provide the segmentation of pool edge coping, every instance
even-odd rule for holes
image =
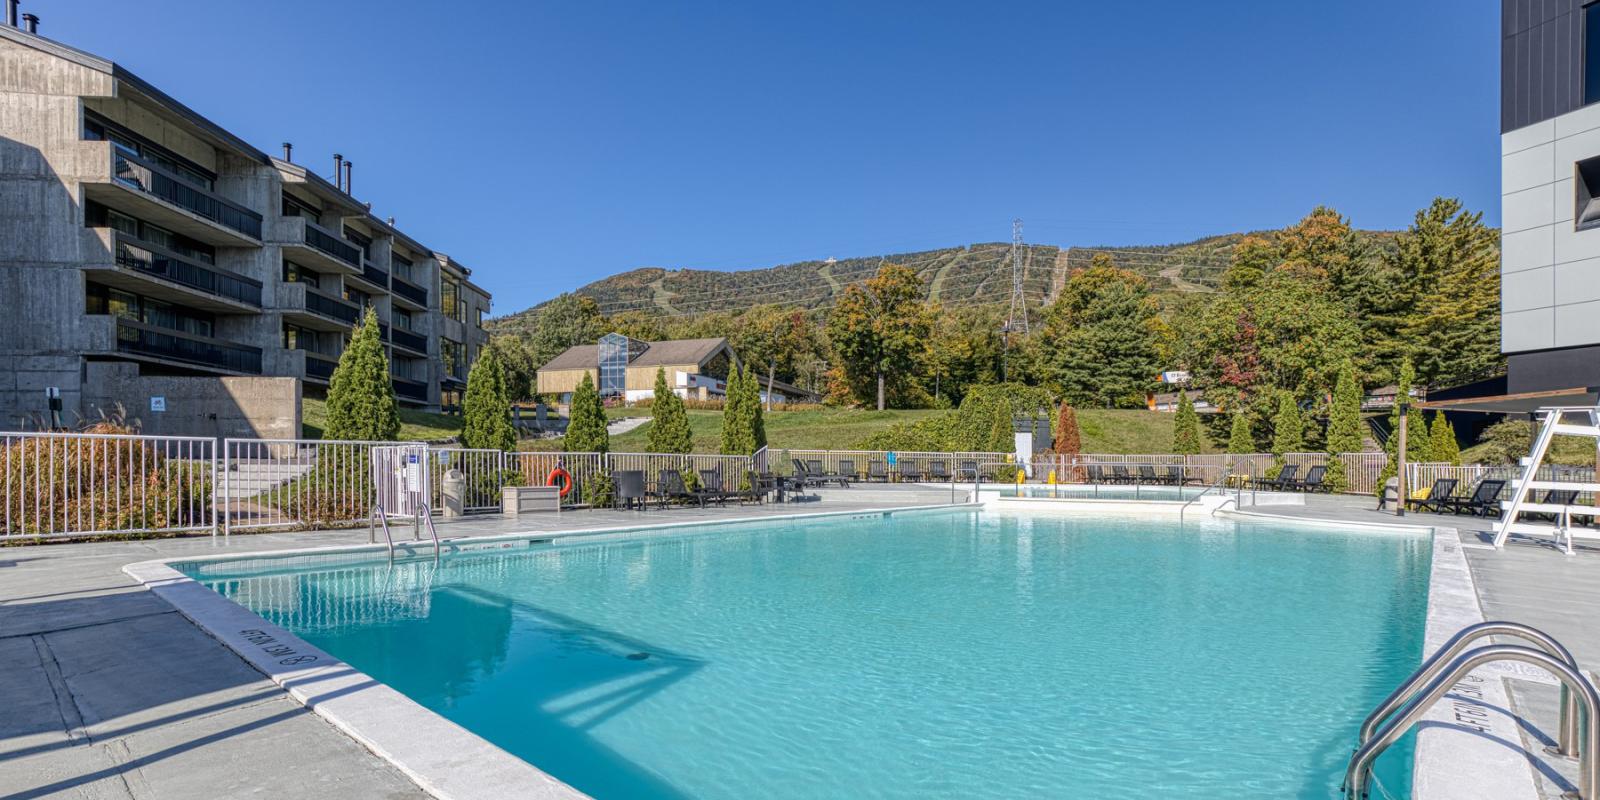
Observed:
[[[173,564],[364,553],[388,551],[385,543],[315,547],[153,559],[123,565],[121,571],[168,604],[186,619],[270,680],[294,700],[404,774],[423,791],[441,800],[593,800],[587,795],[370,676],[178,571]],[[888,516],[895,513],[982,508],[978,503],[957,503],[864,510],[823,511],[721,520],[629,525],[565,531],[542,530],[440,539],[443,546],[465,541],[475,545],[541,539],[561,539],[612,535],[628,532],[846,516]],[[432,548],[422,541],[395,545],[412,556]]]

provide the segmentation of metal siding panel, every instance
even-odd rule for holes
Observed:
[[[1530,35],[1526,32],[1518,35],[1516,42],[1516,60],[1518,75],[1515,114],[1515,127],[1522,127],[1532,122],[1531,106],[1536,89],[1531,80],[1531,73],[1529,66],[1531,56],[1530,45]]]
[[[1550,22],[1540,26],[1538,61],[1542,87],[1540,99],[1540,120],[1552,118],[1557,114],[1556,89],[1557,84],[1555,38],[1555,22]],[[1554,0],[1546,0],[1548,4],[1553,6]]]
[[[1504,133],[1515,129],[1512,113],[1514,102],[1513,82],[1515,74],[1511,68],[1513,51],[1512,40],[1508,38],[1502,40],[1502,59],[1500,106],[1501,131]]]

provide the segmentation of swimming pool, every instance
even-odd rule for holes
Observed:
[[[960,510],[717,525],[696,531],[564,540],[513,549],[398,562],[350,560],[178,564],[180,570],[501,747],[597,798],[1040,797],[1333,798],[1359,720],[1419,662],[1427,597],[1429,540],[1423,535],[1342,532],[1239,521],[1174,522],[1131,516],[1049,516],[1005,510]],[[1384,757],[1380,777],[1392,791],[1407,791],[1409,749]]]
[[[1207,487],[1197,486],[1104,484],[1002,484],[995,487],[1001,496],[1012,497],[1071,499],[1128,500],[1149,500],[1168,501],[1189,500],[1207,491]],[[1221,490],[1213,490],[1210,495],[1219,496],[1225,493]],[[1226,495],[1231,496],[1233,490],[1227,490]],[[991,487],[985,486],[986,491]]]

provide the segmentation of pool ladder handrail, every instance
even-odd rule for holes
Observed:
[[[392,560],[394,553],[394,544],[386,514],[381,504],[376,503],[369,517],[369,543],[376,543],[376,530],[380,525],[384,534],[389,556]],[[418,529],[414,537],[420,540],[420,527],[426,527],[433,542],[436,559],[441,555],[441,543],[432,517],[431,508],[424,503],[415,518],[415,523]]]
[[[1370,740],[1381,724],[1413,695],[1417,687],[1431,680],[1471,645],[1479,640],[1492,636],[1507,636],[1518,637],[1532,643],[1551,656],[1559,659],[1576,671],[1580,669],[1577,661],[1570,651],[1553,637],[1531,626],[1509,621],[1486,621],[1463,628],[1420,665],[1416,671],[1373,710],[1362,723],[1358,738],[1358,747]],[[1577,698],[1562,684],[1557,754],[1572,756],[1577,752]]]
[[[1594,791],[1600,784],[1600,695],[1582,673],[1563,660],[1542,650],[1516,645],[1491,645],[1469,650],[1455,659],[1415,695],[1402,712],[1391,718],[1367,741],[1358,747],[1348,763],[1341,793],[1351,800],[1365,800],[1369,797],[1368,782],[1373,762],[1419,720],[1422,714],[1447,694],[1464,677],[1478,667],[1492,662],[1511,661],[1530,664],[1551,673],[1582,703],[1584,715],[1580,738],[1582,748],[1579,754],[1577,800],[1597,800]]]
[[[1210,492],[1228,481],[1231,476],[1229,469],[1225,468],[1221,477],[1185,503],[1180,509],[1180,525],[1183,523],[1185,514],[1189,506],[1193,504]],[[1182,487],[1180,486],[1179,491],[1181,496]]]

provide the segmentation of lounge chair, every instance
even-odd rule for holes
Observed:
[[[979,480],[980,476],[980,469],[976,460],[962,460],[959,464],[956,475],[963,479]]]
[[[854,482],[860,479],[854,460],[850,459],[840,459],[839,464],[839,474],[850,482]]]
[[[1420,511],[1432,511],[1436,513],[1442,513],[1446,511],[1445,504],[1449,502],[1454,493],[1459,480],[1452,478],[1437,478],[1425,498],[1413,500],[1407,499],[1407,505],[1413,505]]]
[[[821,460],[807,460],[806,466],[809,477],[817,481],[820,486],[830,482],[838,483],[843,488],[849,488],[849,478],[841,473],[831,473],[826,471]]]
[[[922,480],[923,474],[923,468],[918,462],[902,460],[898,466],[902,482],[918,482]]]
[[[823,484],[821,477],[813,473],[803,460],[796,458],[791,460],[793,471],[791,479],[797,487],[804,488],[810,486],[819,486]]]
[[[1154,466],[1150,465],[1138,465],[1138,482],[1142,483],[1157,484],[1164,482],[1156,472]]]
[[[1187,481],[1184,471],[1180,466],[1172,465],[1165,468],[1165,481],[1175,486],[1183,486]]]
[[[1329,487],[1325,482],[1325,474],[1327,469],[1326,465],[1313,465],[1308,470],[1304,478],[1294,481],[1292,487],[1303,492],[1311,492],[1328,491]]]
[[[1558,490],[1552,489],[1547,491],[1543,499],[1536,501],[1538,504],[1547,505],[1570,506],[1575,505],[1578,493],[1576,490]],[[1531,519],[1539,519],[1554,522],[1559,522],[1560,514],[1555,512],[1523,512]],[[1572,514],[1569,511],[1569,515],[1574,521],[1579,516],[1591,516],[1587,515]]]
[[[1114,484],[1128,484],[1134,482],[1134,478],[1129,472],[1126,466],[1122,465],[1111,465],[1110,482]]]
[[[869,462],[867,480],[871,482],[881,482],[885,483],[889,482],[889,473],[885,461],[875,459]]]
[[[621,508],[635,508],[639,510],[645,510],[647,497],[643,470],[618,470],[612,476],[617,506]]]
[[[688,502],[692,501],[697,502],[701,500],[693,493],[688,491],[679,470],[673,469],[664,469],[659,471],[656,489],[647,493],[647,498],[657,500],[660,505],[664,507],[671,502],[679,501]]]
[[[1465,513],[1475,516],[1498,517],[1500,511],[1498,497],[1507,482],[1500,479],[1486,479],[1479,482],[1470,496],[1465,499],[1449,499],[1443,504],[1457,514]]]
[[[1090,483],[1099,484],[1108,483],[1107,478],[1104,472],[1104,468],[1098,465],[1088,465],[1086,469],[1087,478]]]
[[[720,505],[725,504],[728,499],[736,499],[736,493],[727,491],[723,483],[722,472],[718,469],[703,469],[698,471],[701,483],[700,491],[703,495],[702,505],[706,502],[715,502]]]
[[[927,475],[927,479],[931,481],[941,481],[950,480],[952,477],[947,468],[947,462],[940,460],[930,461]]]
[[[1295,482],[1295,477],[1298,472],[1299,465],[1288,464],[1283,466],[1276,477],[1259,479],[1256,483],[1258,488],[1281,490],[1292,488]]]

